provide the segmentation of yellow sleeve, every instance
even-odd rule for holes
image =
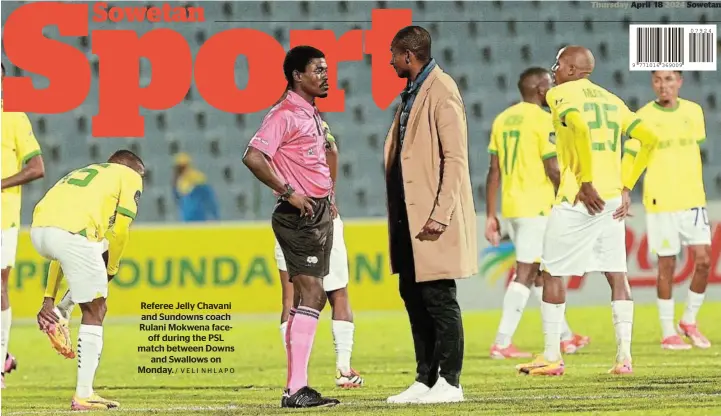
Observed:
[[[498,140],[497,129],[494,124],[491,132],[491,136],[489,139],[489,143],[488,148],[487,150],[489,154],[498,155]]]
[[[15,135],[18,156],[23,165],[28,162],[27,161],[36,156],[41,154],[41,149],[35,136],[29,119],[25,113],[19,113],[18,123],[16,124]]]
[[[132,221],[130,217],[123,215],[117,216],[117,217],[113,226],[105,236],[109,243],[107,272],[109,276],[113,276],[117,274],[123,253],[129,239],[129,228]]]
[[[593,174],[592,163],[592,148],[590,131],[586,122],[578,111],[569,111],[565,117],[565,124],[573,131],[574,139],[574,145],[579,161],[579,170],[577,180],[581,183],[593,182],[592,172]]]
[[[646,122],[640,120],[635,122],[633,128],[628,131],[630,141],[634,140],[639,142],[640,148],[634,158],[632,164],[624,169],[622,159],[622,178],[623,186],[632,190],[636,183],[647,166],[651,155],[659,139],[657,135],[649,126]]]
[[[55,299],[60,285],[60,283],[63,277],[63,273],[58,260],[52,260],[49,266],[47,284],[44,296]]]
[[[706,138],[705,124],[703,110],[700,106],[698,106],[692,119],[692,129],[693,137],[700,143],[705,142]]]
[[[623,146],[622,167],[622,178],[627,178],[631,176],[633,172],[633,167],[634,161],[641,147],[641,143],[635,139],[630,138],[625,141]]]
[[[550,89],[547,93],[547,101],[552,113],[565,127],[569,125],[564,121],[567,115],[573,112],[581,112],[574,103],[572,94],[567,89],[562,86],[558,86]]]
[[[621,119],[621,125],[623,133],[628,137],[631,136],[633,131],[638,124],[642,120],[637,114],[630,110],[627,106],[623,101],[619,99],[619,104]]]
[[[142,178],[136,172],[128,172],[123,174],[120,193],[118,202],[117,213],[130,218],[131,220],[135,220],[138,210],[139,200],[143,190]]]
[[[539,150],[541,158],[544,160],[557,156],[557,155],[554,137],[555,137],[555,132],[552,124],[550,118],[540,123],[537,132],[537,137],[539,144]]]

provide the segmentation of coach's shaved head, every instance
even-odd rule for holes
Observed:
[[[571,45],[560,50],[557,56],[556,61],[552,69],[556,84],[559,84],[584,78],[588,78],[595,68],[595,59],[592,53],[589,49],[582,46],[575,45]]]
[[[143,161],[136,154],[131,151],[127,150],[120,150],[114,153],[108,160],[108,162],[113,163],[121,164],[126,166],[136,171],[143,177],[145,173],[145,167]]]

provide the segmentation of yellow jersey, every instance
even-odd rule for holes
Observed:
[[[628,136],[640,119],[626,105],[620,98],[587,79],[582,79],[564,83],[550,89],[546,95],[553,119],[561,180],[556,202],[574,201],[580,187],[580,171],[579,158],[575,147],[573,130],[565,125],[562,121],[569,112],[578,111],[587,124],[590,132],[592,156],[592,183],[602,199],[612,199],[621,196],[623,188],[621,162],[622,148],[621,137],[624,133]]]
[[[643,202],[647,211],[652,213],[681,211],[706,205],[706,197],[703,183],[701,154],[699,144],[706,139],[704,116],[701,106],[693,102],[679,98],[676,107],[671,109],[663,107],[655,102],[650,102],[636,113],[653,127],[659,137],[659,141],[650,156],[643,185]],[[636,140],[626,140],[624,152],[634,156],[639,151],[640,143]]]
[[[498,115],[493,122],[488,152],[498,156],[501,174],[502,195],[501,214],[506,218],[532,217],[547,215],[552,207],[555,195],[553,184],[546,175],[543,161],[556,156],[555,145],[550,141],[553,130],[551,115],[536,104],[521,102],[510,107]]]
[[[101,241],[114,223],[117,213],[135,219],[137,213],[139,200],[143,190],[142,178],[139,173],[124,165],[113,163],[98,163],[71,172],[56,183],[36,205],[33,215],[32,227],[56,227],[73,233],[82,235],[92,241]]]
[[[31,124],[26,114],[21,112],[8,112],[2,111],[2,178],[7,178],[20,172],[24,164],[33,157],[41,154],[41,149],[33,132]],[[1,198],[2,210],[2,229],[19,227],[21,214],[21,185],[2,190]]]

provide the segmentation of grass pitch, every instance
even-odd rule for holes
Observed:
[[[467,401],[460,404],[436,406],[392,406],[385,403],[385,398],[403,390],[413,381],[415,364],[408,321],[403,313],[357,313],[353,366],[366,377],[366,387],[351,391],[336,390],[333,383],[335,361],[328,313],[323,314],[311,362],[311,384],[325,395],[338,397],[343,405],[332,409],[300,411],[306,413],[391,414],[395,415],[440,414],[507,415],[551,413],[562,414],[721,415],[721,323],[721,302],[705,304],[699,316],[700,325],[714,345],[709,350],[665,351],[659,347],[660,332],[655,305],[636,306],[633,349],[635,374],[622,377],[605,374],[614,359],[615,345],[610,307],[572,308],[567,311],[569,322],[575,331],[591,336],[591,344],[577,354],[566,356],[567,373],[555,379],[515,375],[516,360],[497,361],[488,358],[489,347],[494,338],[501,312],[465,313],[464,318],[466,346],[464,371],[461,380]],[[233,367],[234,374],[138,374],[137,366],[149,363],[149,357],[159,355],[187,355],[180,353],[138,354],[137,345],[148,345],[149,332],[139,332],[138,321],[109,321],[105,328],[103,353],[94,388],[102,396],[120,401],[122,407],[113,413],[145,415],[269,415],[292,412],[278,408],[285,377],[285,360],[276,317],[236,317],[223,345],[233,345],[236,352],[208,354],[222,357],[223,362],[214,367]],[[35,324],[17,322],[12,329],[10,349],[19,361],[18,370],[6,376],[7,389],[2,392],[2,415],[7,416],[24,414],[47,415],[67,414],[74,389],[77,363],[57,356]],[[538,308],[528,307],[514,341],[522,349],[541,352],[543,344]],[[209,366],[194,364],[173,364],[172,368],[196,368]],[[75,317],[71,324],[75,343],[79,319]]]

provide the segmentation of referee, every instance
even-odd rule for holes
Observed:
[[[286,262],[289,278],[301,299],[297,310],[291,309],[286,331],[287,337],[288,376],[286,388],[281,401],[282,408],[304,408],[337,405],[339,400],[325,398],[308,386],[308,365],[320,314],[327,300],[321,280],[329,274],[329,263],[333,240],[332,205],[333,182],[326,158],[326,138],[321,118],[314,99],[326,97],[328,89],[328,69],[324,54],[318,49],[308,46],[297,46],[287,53],[283,67],[289,90],[265,117],[259,129],[249,143],[243,162],[258,179],[274,191],[279,200],[272,215],[272,227]]]

